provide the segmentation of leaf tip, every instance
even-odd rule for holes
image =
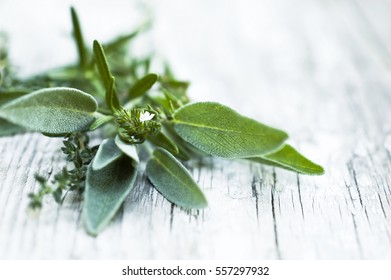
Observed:
[[[86,213],[85,211],[83,217],[84,227],[87,234],[93,237],[97,237],[99,234],[103,229],[103,227],[101,227],[98,225],[94,225],[90,223]]]
[[[73,18],[76,16],[76,11],[73,5],[72,7],[71,5],[70,10],[71,14]]]
[[[324,167],[323,167],[320,165],[314,163],[314,166],[313,173],[308,175],[313,175],[318,176],[323,175],[325,174],[325,170]]]
[[[97,50],[97,49],[101,49],[102,47],[98,40],[94,39],[96,40],[93,40],[93,48],[95,54]]]

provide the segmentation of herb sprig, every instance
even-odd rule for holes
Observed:
[[[40,187],[37,193],[29,194],[31,208],[41,208],[44,195],[52,195],[57,202],[61,203],[65,191],[77,191],[84,197],[83,218],[87,233],[97,235],[106,227],[134,186],[138,172],[140,150],[153,151],[146,160],[146,174],[153,186],[170,202],[187,209],[199,209],[207,206],[207,200],[201,189],[182,163],[192,157],[213,156],[229,159],[243,159],[282,168],[302,174],[319,175],[324,173],[323,168],[306,158],[285,142],[289,136],[284,132],[244,116],[224,105],[214,102],[203,102],[191,103],[187,94],[188,82],[177,80],[167,66],[160,76],[148,71],[153,57],[128,60],[127,43],[131,42],[141,30],[137,30],[104,45],[95,40],[91,51],[86,47],[77,13],[71,8],[73,32],[79,57],[78,63],[23,80],[16,79],[8,62],[5,49],[0,51],[0,65],[3,69],[0,86],[0,136],[12,135],[26,130],[37,131],[52,137],[64,137],[62,150],[68,163],[51,181],[40,175],[35,175]],[[100,130],[103,140],[99,146],[88,147],[88,133],[94,130]]]

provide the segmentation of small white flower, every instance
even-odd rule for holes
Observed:
[[[156,114],[152,114],[147,111],[143,112],[140,116],[140,121],[142,122],[152,120],[155,115]]]

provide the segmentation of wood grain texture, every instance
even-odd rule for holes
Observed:
[[[36,133],[0,138],[0,258],[7,259],[305,259],[391,259],[391,21],[389,17],[390,1],[282,1],[179,1],[171,0],[153,4],[156,20],[151,42],[158,47],[158,53],[167,58],[179,75],[192,81],[190,93],[194,100],[212,100],[224,103],[244,114],[289,132],[291,145],[326,168],[326,175],[319,177],[305,176],[244,161],[230,161],[209,158],[186,163],[208,198],[209,208],[199,211],[185,212],[166,201],[145,178],[144,168],[140,171],[136,186],[109,227],[96,238],[86,235],[80,219],[82,202],[72,194],[67,194],[61,207],[48,198],[40,215],[26,211],[29,192],[38,188],[33,176],[37,172],[47,175],[62,168],[61,139],[47,138]]]

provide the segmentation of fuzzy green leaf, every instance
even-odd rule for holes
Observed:
[[[141,96],[147,91],[155,84],[158,79],[158,75],[154,74],[148,74],[136,82],[130,90],[129,92],[130,98],[130,99],[134,99]]]
[[[311,161],[302,155],[290,145],[285,145],[284,147],[274,153],[255,158],[250,158],[250,160],[269,165],[276,166],[282,168],[299,173],[303,174],[312,175],[321,175],[325,173],[323,167]]]
[[[120,149],[119,150],[117,146],[115,143],[114,139],[109,138],[111,139],[106,139],[101,143],[96,155],[95,158],[91,164],[92,164],[92,168],[95,170],[99,170],[103,168],[111,163],[116,160],[123,155]]]
[[[104,115],[99,113],[95,113],[95,121],[91,124],[90,129],[92,131],[109,122],[113,120],[115,118],[111,115]]]
[[[188,142],[206,153],[223,158],[242,158],[258,156],[272,152],[280,148],[288,136],[285,132],[273,128],[241,115],[227,106],[212,102],[200,102],[183,106],[174,113],[174,128],[178,135]]]
[[[63,88],[51,88],[38,90],[7,103],[0,107],[0,117],[1,117],[11,122],[29,129],[51,134],[59,134],[66,133],[88,129],[89,125],[95,120],[93,114],[97,109],[97,102],[92,96],[79,90],[65,87]]]
[[[0,118],[0,137],[5,136],[9,136],[25,132],[25,129],[15,124],[9,122],[4,119]],[[27,92],[21,91],[12,91],[8,92],[0,92],[0,106],[11,101],[20,97],[27,94]]]
[[[121,138],[117,135],[115,138],[115,143],[116,145],[124,154],[133,159],[133,162],[136,166],[139,162],[139,160],[136,148],[134,144],[126,143],[125,142],[121,140]]]
[[[148,178],[154,186],[166,199],[175,204],[184,208],[191,209],[199,209],[207,206],[207,202],[205,197],[195,181],[194,181],[189,172],[175,157],[165,150],[157,147],[153,154],[153,158],[150,159],[147,164],[146,170]]]
[[[185,141],[179,136],[177,134],[174,129],[173,125],[171,123],[165,122],[164,127],[167,134],[168,132],[169,137],[173,140],[178,148],[179,152],[175,156],[175,157],[184,161],[187,161],[191,159],[191,155],[192,153],[190,149],[189,150],[190,145],[189,143]]]
[[[165,133],[161,131],[158,134],[154,135],[150,135],[148,138],[149,141],[155,145],[163,148],[170,152],[170,153],[175,155],[179,153],[179,151],[178,147],[170,137]]]
[[[87,172],[86,186],[84,196],[83,218],[87,232],[92,235],[96,236],[105,228],[116,213],[127,196],[133,188],[137,174],[137,169],[134,165],[134,160],[123,154],[118,157],[121,152],[116,146],[112,139],[106,145],[100,146],[99,150],[108,150],[106,151],[99,151],[90,165]],[[100,169],[95,169],[96,166],[101,167]],[[112,154],[111,160],[110,158],[110,154]],[[99,164],[95,163],[99,160]],[[113,152],[113,149],[118,150]]]

